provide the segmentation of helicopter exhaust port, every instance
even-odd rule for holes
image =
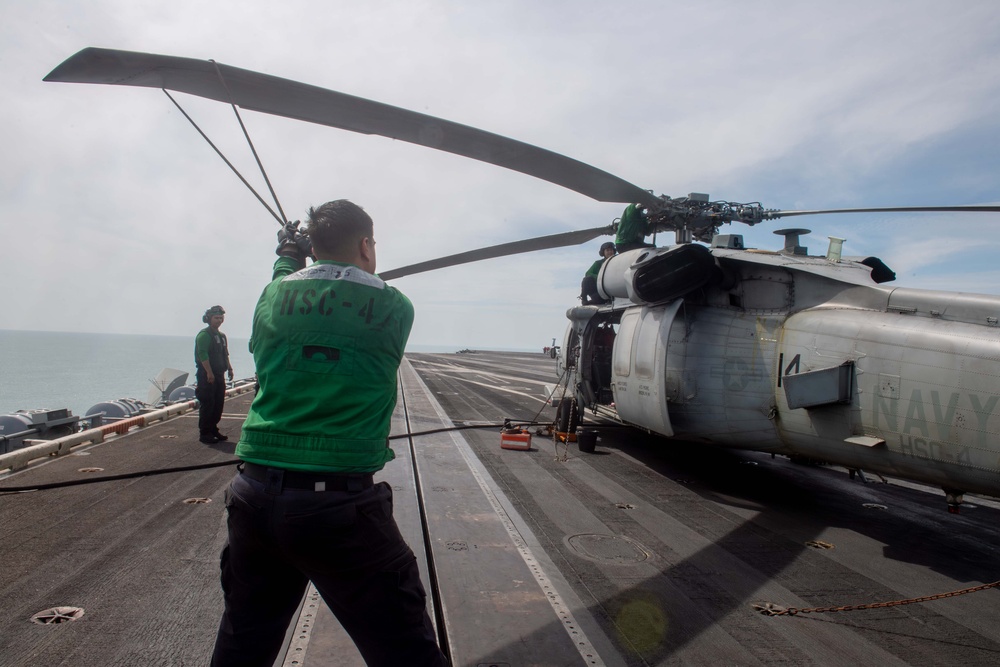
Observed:
[[[598,276],[598,291],[605,298],[627,298],[637,304],[671,301],[719,279],[721,275],[709,248],[696,244],[686,244],[660,248],[642,248],[626,252],[612,257],[605,262]]]

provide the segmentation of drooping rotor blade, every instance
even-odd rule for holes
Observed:
[[[237,105],[243,108],[366,134],[375,134],[456,154],[510,169],[568,188],[599,201],[652,204],[658,201],[654,195],[618,177],[576,160],[529,144],[435,117],[294,81],[208,61],[170,56],[87,47],[66,60],[45,77],[44,81],[111,84],[168,89]]]
[[[793,211],[771,210],[764,211],[763,219],[777,219],[783,217],[839,213],[869,213],[892,212],[1000,212],[1000,206],[992,205],[960,205],[958,206],[916,206],[894,207],[859,208],[815,210],[799,210]]]
[[[581,244],[603,235],[613,233],[613,226],[602,227],[538,237],[477,249],[378,273],[383,280],[387,280],[443,268],[499,257]]]

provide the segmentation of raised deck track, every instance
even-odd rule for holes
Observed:
[[[971,498],[961,515],[949,515],[939,492],[904,484],[854,481],[840,470],[662,440],[624,428],[603,428],[594,455],[536,436],[531,451],[501,450],[497,430],[447,432],[392,440],[398,458],[379,475],[394,486],[397,521],[419,558],[440,634],[455,665],[877,664],[882,665],[992,665],[1000,661],[1000,591],[993,589],[940,600],[863,611],[768,617],[753,610],[754,603],[813,608],[898,600],[957,590],[1000,579],[1000,505]],[[226,536],[222,494],[234,470],[226,467],[0,496],[0,665],[205,665],[208,660],[222,604],[218,581],[218,555]],[[472,353],[455,355],[407,355],[393,434],[532,417],[544,407],[543,385],[555,381],[554,362],[540,354]],[[26,486],[69,479],[228,460],[234,446],[198,444],[195,415],[187,415],[76,450],[1,479],[0,487]],[[322,602],[308,595],[278,665],[361,665],[360,658]],[[82,620],[46,626],[29,623],[33,613],[64,604],[85,608]],[[228,400],[223,428],[235,441],[250,395]],[[184,503],[191,498],[209,498],[211,503]]]

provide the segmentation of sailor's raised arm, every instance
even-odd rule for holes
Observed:
[[[286,223],[277,233],[278,246],[275,251],[279,258],[274,265],[272,280],[288,275],[306,267],[306,258],[314,259],[311,240],[306,234],[299,230],[300,221]]]

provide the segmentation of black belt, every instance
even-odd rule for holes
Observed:
[[[319,491],[343,491],[358,492],[374,486],[373,473],[331,473],[296,471],[270,467],[244,461],[239,467],[242,473],[248,477],[264,484],[266,491],[279,492],[283,488],[301,489]]]

